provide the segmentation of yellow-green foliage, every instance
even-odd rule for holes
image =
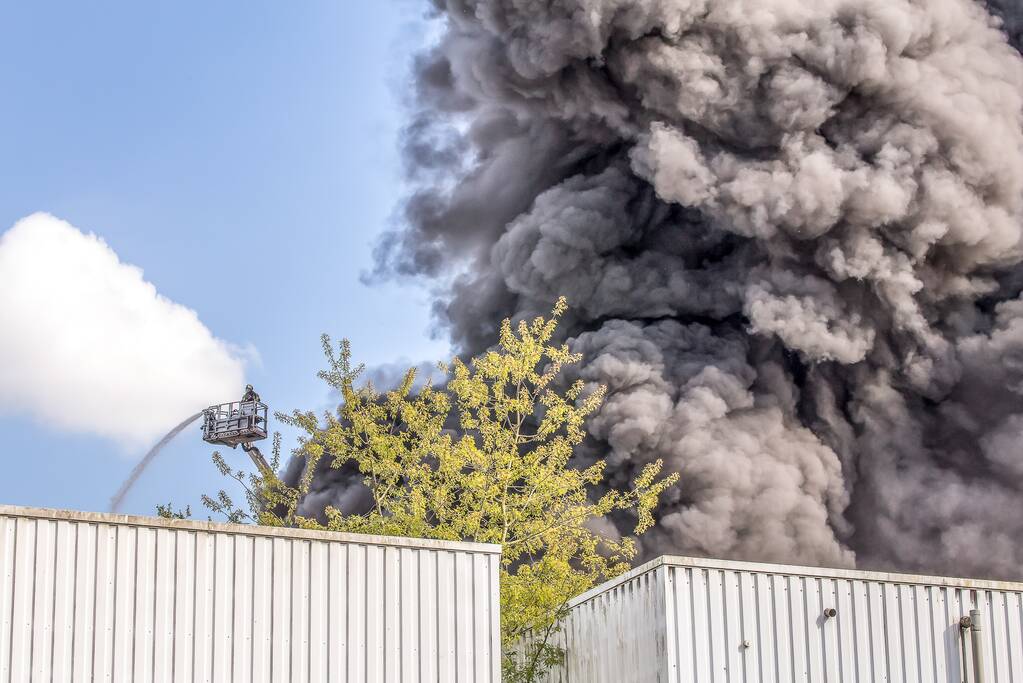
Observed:
[[[364,515],[328,508],[328,530],[498,543],[503,547],[501,582],[502,637],[507,647],[529,633],[535,644],[518,664],[506,663],[508,680],[531,680],[534,670],[556,658],[547,642],[569,598],[629,569],[636,553],[633,538],[610,539],[595,531],[592,521],[615,511],[631,511],[636,517],[635,534],[643,533],[654,522],[651,513],[660,494],[677,480],[676,474],[660,478],[661,462],[651,463],[638,475],[631,490],[592,494],[605,477],[603,460],[580,470],[570,465],[574,450],[584,438],[584,420],[604,399],[604,387],[589,388],[580,381],[559,390],[562,368],[581,359],[565,346],[550,343],[566,304],[562,299],[547,319],[502,324],[498,346],[467,364],[457,360],[447,368],[447,386],[414,388],[415,373],[410,369],[399,388],[379,395],[373,387],[356,384],[362,367],[352,367],[349,344],[342,341],[336,353],[328,338],[322,339],[330,368],[319,375],[342,395],[338,412],[323,416],[300,411],[277,417],[306,432],[296,452],[307,457],[306,475],[297,490],[286,487],[271,474],[251,480],[260,523],[325,528],[316,521],[294,514],[317,461],[328,453],[334,467],[354,461],[372,494],[376,506]]]

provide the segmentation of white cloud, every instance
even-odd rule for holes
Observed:
[[[121,262],[115,252],[102,240],[48,214],[37,213],[21,220],[0,237],[0,412],[31,415],[53,428],[101,435],[133,448],[147,445],[183,419],[210,404],[240,395],[244,383],[245,352],[214,336],[193,311],[160,295],[138,267]]]

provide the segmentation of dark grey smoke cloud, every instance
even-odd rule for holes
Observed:
[[[1002,27],[1012,43],[1018,50],[1023,42],[1023,2],[1019,0],[987,0],[987,5],[993,13],[1002,20]]]
[[[491,343],[499,319],[545,313],[560,294],[573,305],[565,333],[585,358],[578,375],[609,387],[608,401],[591,421],[585,459],[607,456],[615,483],[624,484],[647,462],[661,457],[683,480],[659,510],[659,525],[642,543],[646,556],[667,552],[819,564],[875,566],[1016,577],[1023,558],[1023,325],[1021,223],[1023,188],[1023,63],[985,6],[966,0],[571,0],[434,0],[444,36],[416,65],[417,111],[404,144],[411,175],[420,188],[405,205],[405,222],[379,245],[379,272],[442,279],[461,272],[436,310],[462,352],[475,353]],[[321,481],[316,504],[352,495],[349,481]],[[995,1],[1015,37],[1019,6]]]

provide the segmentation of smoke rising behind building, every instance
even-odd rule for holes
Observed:
[[[1023,190],[1023,62],[986,6],[967,0],[659,0],[560,0],[555,2],[436,0],[444,35],[416,64],[417,107],[403,144],[411,176],[419,188],[405,205],[403,224],[378,247],[380,274],[412,275],[450,284],[436,311],[461,352],[476,353],[492,342],[498,321],[546,313],[560,294],[573,306],[563,331],[584,357],[578,376],[609,387],[608,400],[590,422],[584,460],[607,456],[614,485],[624,486],[645,463],[662,457],[683,479],[659,509],[659,525],[642,542],[644,554],[673,553],[1010,576],[1023,561],[1023,325],[1021,223]],[[351,478],[334,473],[316,486],[315,506],[352,497]],[[1011,35],[1019,9],[999,1]]]

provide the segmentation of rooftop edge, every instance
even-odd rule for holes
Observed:
[[[571,600],[568,607],[572,608],[661,567],[684,567],[776,575],[801,576],[812,578],[868,581],[910,585],[936,586],[972,590],[992,590],[1008,592],[1023,593],[1023,582],[1002,581],[865,570],[806,566],[726,560],[669,555],[663,555],[637,567],[622,575],[593,588]]]
[[[130,526],[252,536],[312,540],[392,547],[469,552],[501,555],[501,545],[495,544],[348,533],[225,523],[206,521],[170,519],[112,513],[83,512],[71,510],[29,507],[0,504],[0,516],[61,521],[126,525]]]

